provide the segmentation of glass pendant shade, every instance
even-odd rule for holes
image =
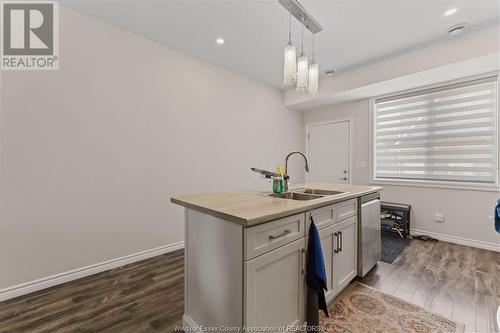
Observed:
[[[309,75],[308,62],[307,56],[302,52],[297,62],[297,73],[296,92],[307,92],[308,88],[309,79],[308,78]]]
[[[290,39],[284,50],[284,85],[288,86],[295,85],[296,81],[296,66],[297,62],[296,55],[296,49],[291,40]]]
[[[313,96],[317,96],[318,92],[319,71],[318,63],[314,60],[313,60],[311,64],[309,66],[309,80],[308,87],[309,95]]]

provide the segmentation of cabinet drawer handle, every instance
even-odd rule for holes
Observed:
[[[336,231],[334,234],[336,242],[336,248],[334,249],[334,253],[338,253],[339,251],[339,235]]]
[[[305,249],[301,249],[301,273],[304,274],[305,274],[306,258],[306,251]]]
[[[287,229],[285,230],[280,234],[275,236],[276,235],[270,235],[269,238],[270,240],[274,240],[281,237],[286,236],[286,235],[291,233],[291,230]]]
[[[343,249],[343,236],[342,232],[339,232],[340,240],[340,246],[339,251],[340,253]]]

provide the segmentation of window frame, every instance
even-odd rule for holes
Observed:
[[[468,77],[415,88],[369,98],[369,101],[369,159],[369,180],[370,184],[377,185],[402,186],[439,188],[496,192],[500,192],[500,176],[499,172],[500,162],[500,149],[499,145],[500,141],[499,119],[500,115],[500,84],[499,71],[482,74]],[[417,93],[425,90],[453,85],[481,79],[491,78],[494,77],[497,85],[496,108],[495,126],[496,134],[496,147],[497,161],[495,177],[495,184],[490,184],[467,182],[430,180],[412,179],[377,178],[375,167],[376,151],[375,146],[376,142],[375,121],[375,102],[377,99],[394,97],[404,94]]]

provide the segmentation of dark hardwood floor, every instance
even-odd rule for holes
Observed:
[[[183,311],[184,276],[184,252],[180,250],[84,278],[0,303],[0,332],[52,332],[154,332],[172,332],[181,319]]]
[[[183,251],[181,250],[115,269],[0,303],[0,332],[171,332],[181,319],[183,311]],[[366,284],[466,324],[466,332],[497,332],[496,313],[500,300],[500,253],[493,252],[441,242],[435,243],[413,240],[393,264],[381,263],[361,281]]]

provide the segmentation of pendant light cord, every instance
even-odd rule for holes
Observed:
[[[291,38],[291,2],[289,2],[289,41],[290,43],[292,39]]]
[[[302,15],[301,20],[302,20],[301,33],[301,51],[303,54],[303,34],[304,22],[304,18]]]
[[[291,41],[291,15],[289,12],[289,41]]]
[[[312,54],[313,52],[312,56],[312,60],[315,61],[315,34],[313,34],[312,41],[312,52],[313,50]]]

